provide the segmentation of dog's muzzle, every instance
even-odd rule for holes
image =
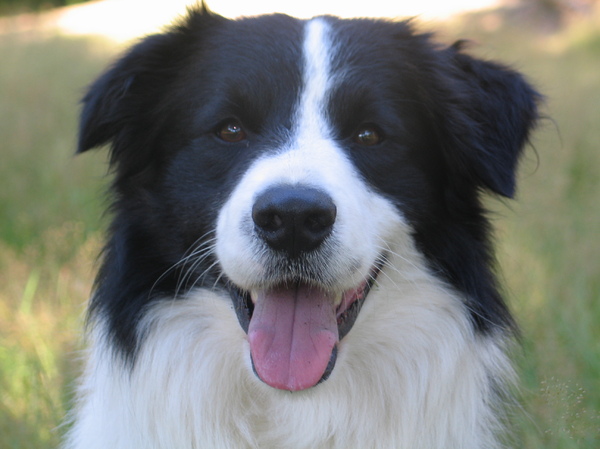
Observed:
[[[275,267],[280,277],[247,292],[231,284],[230,291],[241,326],[247,332],[254,370],[261,380],[274,388],[291,391],[303,390],[314,386],[328,378],[335,366],[338,343],[351,329],[359,313],[361,307],[382,266],[374,266],[368,276],[359,285],[342,292],[332,290],[319,280],[318,269],[326,270],[327,266],[315,267],[313,254],[319,251],[333,231],[337,212],[333,199],[326,193],[312,187],[284,185],[270,188],[258,196],[252,208],[252,216],[256,234],[264,243],[267,251],[277,255],[275,259],[282,267]]]

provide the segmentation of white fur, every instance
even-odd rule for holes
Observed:
[[[351,332],[341,343],[337,364],[329,380],[309,390],[293,393],[276,390],[260,382],[251,370],[248,344],[232,309],[230,298],[201,290],[191,292],[186,300],[160,303],[148,313],[143,324],[144,344],[133,372],[115,362],[110,348],[100,336],[91,355],[84,384],[82,407],[68,449],[134,449],[241,448],[350,449],[354,448],[453,449],[497,448],[493,433],[499,428],[490,403],[492,396],[490,378],[504,377],[510,373],[510,366],[497,340],[476,338],[460,299],[425,270],[419,255],[408,242],[394,244],[393,269],[387,269],[380,277]]]
[[[279,182],[316,186],[331,195],[339,210],[332,238],[335,256],[328,269],[338,280],[340,290],[358,285],[383,250],[389,254],[388,262],[371,291],[351,332],[340,343],[337,363],[329,379],[315,387],[295,393],[280,391],[263,384],[252,372],[247,337],[239,325],[229,296],[201,289],[191,291],[184,300],[159,302],[146,313],[138,334],[142,342],[133,370],[119,362],[105,338],[104,322],[96,322],[93,345],[80,394],[80,409],[66,449],[234,449],[250,448],[333,449],[492,449],[500,447],[494,436],[498,426],[493,408],[492,380],[510,378],[510,367],[500,339],[475,335],[461,296],[430,272],[410,236],[410,229],[391,203],[368,188],[330,137],[322,106],[333,81],[328,65],[331,49],[325,20],[308,22],[305,46],[305,86],[297,113],[297,127],[288,145],[252,164],[224,206],[218,220],[216,255],[227,276],[246,289],[260,281],[265,261],[253,231],[250,217],[252,200],[266,188]]]

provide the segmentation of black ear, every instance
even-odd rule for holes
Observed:
[[[161,77],[168,76],[164,68],[169,66],[171,41],[173,40],[169,34],[149,36],[135,46],[92,84],[83,99],[83,108],[81,113],[79,135],[78,152],[83,152],[93,148],[113,141],[128,127],[141,119],[147,109],[155,98],[150,93],[153,82],[160,82]]]
[[[459,176],[506,197],[514,197],[516,170],[519,158],[538,117],[537,105],[542,98],[525,80],[520,74],[508,68],[495,63],[476,59],[460,52],[461,43],[456,45],[450,49],[453,82],[450,87],[452,94],[451,106],[446,110],[444,138],[450,145],[446,148],[445,156],[450,167]]]
[[[209,12],[203,4],[199,8],[190,11],[187,17],[164,33],[148,36],[133,47],[106,72],[93,83],[84,97],[79,130],[78,153],[109,143],[111,144],[111,163],[119,165],[120,174],[133,170],[141,170],[153,149],[156,136],[162,124],[157,122],[156,110],[160,107],[162,96],[168,96],[169,86],[180,72],[190,53],[190,49],[212,25],[226,19]]]

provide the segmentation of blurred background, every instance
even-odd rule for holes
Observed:
[[[519,448],[569,449],[600,448],[600,1],[590,0],[526,0],[386,1],[351,2],[321,0],[283,3],[279,0],[209,0],[210,8],[229,17],[277,11],[304,17],[325,12],[345,16],[417,17],[418,28],[436,33],[438,40],[449,44],[462,37],[474,42],[471,52],[482,57],[501,60],[524,72],[547,98],[542,120],[522,163],[517,201],[488,200],[497,232],[499,262],[508,300],[522,328],[521,347],[513,353],[521,377],[520,406],[513,409],[513,426]],[[74,379],[79,370],[85,303],[90,292],[107,218],[103,215],[107,170],[103,151],[74,157],[79,100],[87,84],[135,38],[158,29],[186,10],[187,0],[108,0],[82,3],[71,0],[0,0],[0,449],[55,448],[65,430],[61,423],[72,402]]]

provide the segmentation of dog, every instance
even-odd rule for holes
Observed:
[[[78,152],[109,144],[113,181],[112,222],[89,309],[89,355],[64,448],[73,449],[327,448],[486,449],[503,447],[506,398],[514,377],[508,353],[517,327],[501,295],[494,269],[491,229],[481,195],[514,196],[517,165],[538,119],[539,95],[523,76],[507,66],[469,56],[462,42],[447,47],[416,31],[410,21],[321,17],[303,21],[279,14],[229,20],[200,5],[166,31],[143,38],[92,84],[83,99]]]

